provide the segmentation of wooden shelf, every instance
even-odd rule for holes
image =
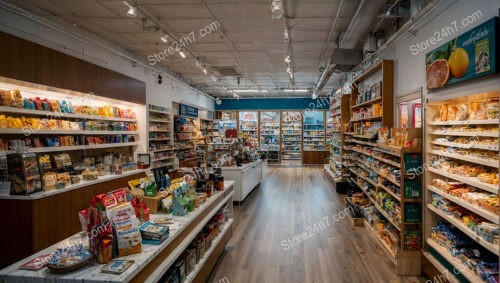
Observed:
[[[455,174],[446,172],[446,171],[429,167],[428,170],[433,173],[461,182],[486,191],[496,194],[500,193],[499,192],[498,186],[496,186],[492,184],[485,183],[479,180],[478,178],[474,177],[465,177]]]
[[[383,116],[374,116],[370,117],[367,117],[352,119],[351,122],[358,122],[367,121],[382,120]]]
[[[499,124],[499,120],[497,119],[492,119],[488,120],[476,120],[456,121],[449,121],[445,122],[433,121],[429,122],[428,125],[497,125]]]
[[[422,251],[422,255],[427,258],[428,261],[439,271],[441,275],[436,277],[442,278],[446,278],[446,280],[450,283],[460,283],[460,282],[457,278],[452,275],[448,276],[450,273],[446,267],[439,262],[431,253],[426,251]],[[446,272],[446,275],[442,274]]]
[[[45,130],[25,129],[21,129],[5,128],[0,130],[0,134],[13,134],[32,135],[30,134],[37,135],[89,135],[91,136],[96,135],[138,135],[138,131],[97,131],[75,130]]]
[[[401,227],[395,223],[395,222],[386,211],[382,209],[382,208],[378,203],[373,200],[372,201],[373,203],[377,209],[392,225],[401,232]]]
[[[0,106],[0,112],[3,113],[21,114],[25,115],[40,116],[44,116],[47,118],[65,118],[82,119],[91,120],[108,121],[131,122],[137,122],[137,119],[120,118],[110,117],[106,117],[94,115],[79,114],[65,113],[59,112],[43,111],[28,109],[19,108],[4,106]]]
[[[392,250],[389,245],[378,236],[376,232],[371,226],[370,224],[365,221],[364,220],[364,224],[367,229],[369,232],[368,234],[372,236],[372,237],[382,248],[382,249],[387,255],[392,262],[396,265],[397,263],[396,259],[396,255]]]
[[[450,201],[463,207],[473,212],[498,225],[500,222],[499,216],[489,211],[488,211],[481,207],[474,204],[468,202],[462,199],[449,194],[433,186],[429,185],[427,188],[431,191],[442,196]]]
[[[500,161],[486,158],[474,157],[470,157],[466,155],[453,154],[446,152],[435,150],[429,150],[429,153],[436,155],[439,155],[455,159],[466,161],[473,163],[487,166],[495,168],[500,168]]]
[[[472,239],[496,255],[500,255],[500,247],[492,243],[488,242],[482,238],[473,231],[466,226],[461,220],[454,217],[443,212],[443,211],[431,204],[427,204],[428,209],[432,211],[451,224],[459,229]]]
[[[351,106],[351,109],[361,108],[361,107],[373,104],[377,102],[381,102],[382,101],[382,97],[378,97],[378,98],[373,99],[369,101],[358,104]]]
[[[433,135],[453,136],[460,136],[479,137],[494,137],[498,138],[499,134],[498,132],[464,132],[446,131],[436,131],[429,133]]]
[[[76,146],[70,146],[48,147],[30,148],[29,147],[28,152],[40,153],[47,152],[71,151],[80,150],[103,149],[108,148],[118,148],[123,147],[134,146],[138,145],[138,142],[129,142],[127,143],[103,144],[88,145]]]
[[[445,142],[433,141],[432,144],[445,146],[450,147],[454,147],[464,149],[479,149],[495,151],[499,151],[499,147],[494,145],[474,144],[468,143],[470,144],[465,144],[449,142]]]
[[[467,267],[466,264],[457,258],[452,256],[447,249],[443,247],[438,243],[432,239],[428,238],[427,243],[447,261],[458,270],[460,270],[460,274],[465,277],[465,278],[471,282],[483,282],[483,280],[476,275],[475,272]],[[466,268],[462,271],[463,268],[458,268],[462,266]],[[454,272],[450,272],[448,273],[452,273]]]

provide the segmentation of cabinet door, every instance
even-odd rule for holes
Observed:
[[[6,33],[0,32],[0,76],[30,82],[35,82],[35,50],[36,44],[14,36],[10,35]]]

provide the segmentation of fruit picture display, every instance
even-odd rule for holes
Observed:
[[[486,22],[446,43],[426,54],[425,58],[426,62],[426,83],[428,89],[441,88],[453,84],[483,76],[493,74],[497,72],[498,65],[495,50],[499,48],[497,41],[499,30],[499,18],[492,18]]]

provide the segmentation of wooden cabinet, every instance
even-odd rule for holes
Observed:
[[[35,66],[42,66],[35,69],[35,81],[39,84],[60,88],[63,88],[63,56],[58,52],[46,47],[40,46],[36,49],[35,58]]]
[[[81,227],[78,216],[78,212],[89,206],[92,197],[95,195],[108,192],[121,187],[128,187],[128,181],[144,177],[144,173],[139,173],[125,176],[80,188],[37,199],[20,199],[5,197],[5,199],[0,199],[0,214],[3,220],[0,225],[0,229],[7,232],[0,234],[0,241],[7,243],[0,254],[0,265],[10,264],[28,256],[81,231]]]
[[[145,104],[146,100],[146,94],[145,83],[138,80],[65,54],[6,33],[0,32],[0,76],[12,79],[58,88],[85,93],[92,93],[99,96],[130,102],[141,104]]]
[[[32,43],[5,33],[0,32],[0,76],[2,76],[18,80],[30,82],[35,82],[35,65],[36,45]]]
[[[326,164],[326,159],[329,155],[329,151],[303,151],[302,156],[302,164],[305,165],[317,165]]]

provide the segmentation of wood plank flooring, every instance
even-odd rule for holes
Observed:
[[[256,282],[304,282],[308,283],[333,282],[425,282],[424,278],[395,276],[395,266],[376,245],[363,228],[353,228],[350,219],[337,217],[342,215],[341,211],[345,209],[344,197],[335,192],[324,176],[322,167],[286,167],[270,166],[268,173],[264,178],[260,186],[255,189],[239,207],[235,205],[234,216],[235,220],[233,237],[215,267],[208,282],[220,282],[243,283]],[[293,248],[288,241],[304,233],[308,236]],[[317,230],[313,230],[315,222]]]

